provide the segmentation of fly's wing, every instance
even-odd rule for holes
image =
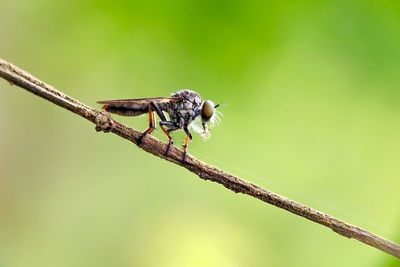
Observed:
[[[110,100],[100,101],[96,102],[103,105],[102,109],[109,112],[124,116],[135,116],[143,114],[148,112],[149,108],[149,104],[154,101],[158,105],[161,110],[166,110],[171,104],[176,103],[182,101],[182,98],[178,97],[158,97],[154,98],[150,98],[130,99]]]

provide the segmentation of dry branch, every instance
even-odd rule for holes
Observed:
[[[258,186],[201,161],[189,155],[185,163],[182,163],[183,152],[172,145],[167,156],[163,153],[167,150],[167,144],[161,142],[149,135],[144,138],[140,147],[147,152],[181,166],[196,174],[202,179],[216,182],[237,193],[242,193],[251,196],[305,218],[309,220],[330,228],[334,231],[343,236],[356,239],[367,244],[396,257],[400,259],[400,245],[360,228],[347,223],[328,215],[262,188]],[[39,80],[28,73],[5,61],[0,58],[0,76],[9,82],[27,90],[57,105],[85,118],[95,124],[97,131],[111,132],[136,144],[141,132],[140,132],[113,119],[106,113],[98,111],[58,91],[51,86]]]

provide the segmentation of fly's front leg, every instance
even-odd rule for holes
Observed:
[[[149,116],[149,126],[147,130],[143,132],[141,136],[139,137],[137,141],[137,145],[140,146],[142,142],[142,140],[146,135],[151,133],[155,128],[156,118],[155,120],[154,112],[152,110],[152,106],[150,103],[148,108]]]
[[[186,140],[185,138],[185,142],[183,146],[183,151],[184,153],[182,161],[185,162],[187,158],[187,147],[190,142],[192,139],[192,135],[187,126],[184,126],[183,128],[187,135]]]

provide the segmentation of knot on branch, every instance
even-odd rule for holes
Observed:
[[[353,237],[352,232],[353,229],[348,229],[352,226],[347,226],[345,223],[337,221],[333,221],[331,224],[331,229],[337,233],[343,236],[348,238],[352,238]]]
[[[173,155],[166,155],[167,151],[164,144],[152,138],[150,142],[146,142],[142,148],[148,152],[182,166],[204,179],[219,183],[227,188],[236,192],[240,192],[259,199],[265,202],[286,210],[296,215],[304,217],[311,221],[328,227],[339,234],[349,238],[354,238],[358,240],[392,255],[400,259],[400,245],[376,235],[363,229],[346,223],[335,218],[312,209],[312,208],[293,201],[284,197],[250,183],[242,179],[210,165],[204,163],[192,157],[187,161],[178,159],[182,152],[176,147],[171,147]],[[140,143],[139,138],[144,135],[132,128],[126,126],[112,119],[109,113],[104,111],[100,112],[66,95],[34,77],[28,73],[5,61],[0,58],[0,76],[10,82],[33,93],[90,121],[96,123],[96,131],[111,132],[136,144]]]
[[[106,133],[111,131],[112,128],[114,123],[108,112],[103,111],[96,116],[95,121],[96,126],[95,128],[97,132],[102,131]]]

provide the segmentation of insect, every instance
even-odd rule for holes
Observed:
[[[154,113],[155,111],[160,119],[159,126],[166,135],[169,141],[165,154],[168,154],[171,145],[173,145],[173,140],[170,133],[179,129],[183,129],[187,135],[183,147],[184,154],[183,161],[187,159],[187,147],[192,139],[192,135],[189,129],[189,125],[204,138],[209,137],[209,129],[207,126],[207,122],[211,121],[211,126],[213,126],[215,121],[218,120],[216,109],[220,104],[215,105],[211,100],[207,100],[203,101],[200,95],[195,91],[184,89],[172,94],[171,97],[158,97],[152,98],[130,99],[112,100],[98,101],[99,104],[103,104],[103,110],[116,114],[124,116],[136,116],[149,113],[149,128],[139,137],[137,142],[139,146],[146,135],[152,133],[156,126],[156,119]],[[201,122],[201,127],[196,123]],[[165,112],[169,118],[167,119]]]

